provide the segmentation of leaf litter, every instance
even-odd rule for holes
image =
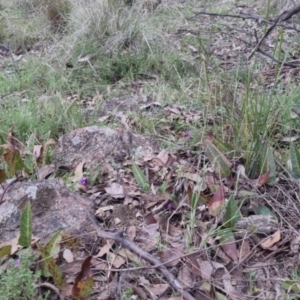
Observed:
[[[286,228],[281,229],[273,214],[273,209],[267,201],[264,210],[262,205],[256,205],[256,198],[267,186],[268,176],[263,175],[256,179],[250,179],[245,175],[234,183],[243,191],[252,191],[254,186],[257,193],[241,200],[235,197],[235,192],[228,179],[235,173],[231,166],[235,160],[227,158],[217,147],[210,144],[212,150],[210,154],[201,158],[197,153],[192,154],[188,151],[172,152],[166,149],[154,154],[145,153],[134,161],[125,160],[117,168],[107,164],[107,176],[104,172],[100,176],[106,176],[107,183],[91,186],[81,192],[92,198],[96,194],[95,204],[100,197],[96,210],[96,216],[103,226],[111,230],[125,229],[126,236],[140,248],[159,257],[161,264],[176,274],[178,281],[186,289],[197,290],[209,297],[218,297],[227,295],[230,299],[244,299],[248,287],[238,284],[238,281],[247,281],[247,269],[236,278],[227,265],[240,263],[247,264],[249,269],[257,263],[252,260],[252,256],[260,254],[263,262],[264,257],[281,256],[277,245],[287,233]],[[74,298],[80,299],[91,292],[96,287],[112,286],[109,294],[101,293],[101,299],[108,299],[117,291],[113,289],[116,280],[122,280],[119,271],[132,273],[127,280],[122,278],[124,286],[132,286],[134,282],[143,294],[158,296],[171,292],[169,284],[138,254],[126,249],[120,249],[113,240],[103,240],[103,244],[96,251],[89,271],[89,261],[82,265],[82,269],[75,281],[72,291]],[[85,160],[75,167],[75,180],[82,179],[87,170],[84,169]],[[65,247],[63,254],[66,263],[71,264],[76,258],[71,250]],[[197,144],[198,152],[206,153],[207,139]],[[53,272],[58,272],[53,259],[47,263]],[[44,257],[49,253],[51,241],[42,252]],[[56,283],[62,286],[63,275],[59,275]],[[94,271],[103,273],[104,278],[92,275]],[[102,268],[93,267],[98,259]],[[219,166],[215,165],[215,159],[220,161]],[[295,244],[291,245],[292,249],[296,249]],[[53,251],[57,242],[53,242]],[[262,274],[256,274],[265,280]],[[197,158],[201,160],[195,165]],[[199,281],[204,284],[198,286]],[[226,172],[221,172],[224,167]],[[205,282],[210,284],[205,287]]]
[[[158,256],[162,264],[174,274],[183,288],[188,290],[194,299],[249,299],[255,295],[273,300],[278,293],[272,286],[276,279],[288,277],[290,269],[285,269],[283,265],[298,266],[294,258],[299,251],[297,208],[290,199],[297,199],[299,171],[299,154],[295,145],[291,144],[292,175],[296,180],[292,181],[282,172],[277,172],[269,162],[269,170],[255,178],[249,178],[246,174],[244,164],[240,158],[231,155],[228,147],[209,133],[192,149],[183,146],[194,136],[187,126],[196,122],[199,128],[205,123],[211,125],[218,121],[218,117],[208,115],[203,119],[204,112],[195,110],[187,111],[186,107],[175,105],[164,105],[154,102],[164,117],[158,133],[178,140],[179,149],[175,152],[165,148],[156,153],[142,152],[130,157],[121,158],[118,165],[111,162],[103,162],[101,175],[94,173],[85,167],[85,161],[81,161],[74,169],[73,181],[80,181],[77,190],[94,200],[96,205],[95,214],[103,229],[118,230],[123,227],[129,239],[142,249],[154,256]],[[87,256],[80,266],[81,270],[76,277],[72,289],[73,296],[79,299],[91,294],[93,289],[99,299],[118,298],[122,290],[130,288],[143,299],[157,297],[175,300],[170,284],[157,269],[128,249],[122,249],[111,239],[102,239],[100,247],[94,250],[93,256]],[[0,181],[4,182],[8,177],[26,171],[22,156],[23,146],[10,133],[6,140],[4,158],[7,168],[0,170]],[[212,54],[224,62],[224,68],[228,70],[237,65],[237,57],[244,55],[252,48],[237,40],[232,49],[224,37],[229,33],[224,31],[219,34],[221,38],[212,45]],[[263,87],[270,87],[274,82],[275,68],[269,61],[261,72],[253,75],[260,78]],[[51,251],[58,253],[56,242],[39,247],[48,267],[54,272],[59,273],[54,261],[58,257],[46,260]],[[296,80],[299,76],[297,67],[292,75],[291,67],[285,66],[280,71],[279,81]],[[34,145],[33,160],[41,167],[44,163],[45,145]],[[293,280],[285,279],[280,281],[282,289],[299,295],[299,287]],[[134,129],[135,121],[122,114],[121,121],[126,131]],[[44,165],[39,171],[38,178],[45,178],[54,172],[52,165]],[[62,257],[71,265],[77,254],[65,247]],[[248,22],[228,22],[222,21],[227,28],[243,28]],[[3,255],[14,254],[17,250],[8,249],[8,245],[1,245],[0,251]],[[174,133],[171,122],[179,122],[184,129]],[[253,28],[262,35],[263,28],[260,23],[254,23]],[[52,275],[61,286],[64,275]],[[198,50],[192,45],[188,45],[192,54],[197,55]],[[206,18],[195,21],[200,27],[202,22],[213,22]],[[274,42],[268,42],[264,48],[272,49]],[[294,142],[294,138],[282,138],[283,142]],[[291,36],[292,30],[287,28],[286,33]],[[148,109],[148,103],[140,109]],[[273,156],[268,156],[269,161],[274,160]],[[244,37],[237,34],[234,39]],[[125,135],[122,128],[119,135]],[[255,83],[252,88],[260,87]],[[251,11],[250,6],[244,9]],[[83,56],[82,61],[89,59]],[[111,116],[103,116],[107,120]]]

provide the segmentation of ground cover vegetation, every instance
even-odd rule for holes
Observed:
[[[145,252],[135,253],[136,248],[125,243],[120,234],[102,235],[132,250],[131,257],[118,265],[113,262],[107,267],[104,262],[112,251],[119,260],[121,249],[112,243],[102,255],[101,265],[111,269],[105,276],[110,288],[118,282],[120,287],[106,297],[97,290],[97,278],[90,268],[95,259],[90,253],[79,268],[71,293],[75,299],[149,299],[182,299],[299,299],[299,221],[300,217],[299,184],[300,173],[299,130],[300,126],[299,73],[299,44],[300,20],[296,14],[284,22],[280,21],[257,48],[259,41],[268,31],[282,11],[292,9],[294,3],[282,8],[280,1],[187,1],[57,0],[20,0],[0,1],[0,145],[0,180],[5,190],[5,181],[13,177],[35,179],[37,170],[50,164],[52,151],[58,138],[74,129],[92,125],[130,128],[131,132],[150,136],[157,141],[162,150],[148,161],[130,157],[121,171],[132,177],[132,189],[139,190],[140,199],[151,196],[151,204],[136,206],[144,217],[144,227],[157,224],[157,211],[165,223],[162,235],[156,235],[156,242]],[[47,299],[49,293],[64,297],[66,282],[60,268],[60,253],[64,251],[63,232],[58,232],[44,245],[32,241],[30,206],[26,206],[21,217],[19,245],[27,249],[12,254],[12,244],[1,248],[0,290],[5,292],[1,299]],[[128,94],[151,96],[160,108],[154,113],[129,112],[123,119],[101,116],[101,106],[107,99]],[[80,181],[80,189],[72,184],[73,171],[62,177],[67,186],[84,194],[105,181],[104,171],[87,170],[82,164],[75,172]],[[126,276],[114,276],[120,266]],[[138,276],[145,281],[138,286],[133,283]],[[99,207],[96,214],[102,220],[104,211]],[[142,268],[145,260],[154,268]],[[22,295],[18,294],[16,286],[23,286]],[[43,145],[44,152],[37,152],[37,145]],[[165,268],[152,266],[164,262]],[[55,172],[52,177],[61,178]],[[115,183],[114,188],[122,188]]]

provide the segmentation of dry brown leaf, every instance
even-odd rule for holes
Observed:
[[[143,250],[148,251],[152,251],[157,245],[160,235],[159,228],[159,224],[157,223],[153,223],[155,224],[145,225],[143,226],[143,230],[140,232],[139,237],[142,241],[141,246]]]
[[[222,248],[226,254],[228,256],[234,261],[238,261],[238,253],[235,241],[229,241],[221,245]]]
[[[111,116],[108,115],[98,118],[98,122],[101,122],[99,123],[104,122],[110,119],[110,117]]]
[[[133,241],[135,239],[136,235],[136,228],[133,224],[132,226],[129,226],[126,230],[126,236],[127,236],[129,240]]]
[[[239,254],[240,260],[241,260],[247,256],[250,252],[251,251],[249,242],[247,241],[249,240],[243,240],[240,248]]]
[[[114,241],[111,240],[107,240],[105,245],[101,247],[100,251],[98,253],[95,257],[98,258],[96,257],[101,257],[109,252],[111,248],[114,244]]]
[[[223,207],[225,203],[225,196],[224,189],[223,185],[220,185],[218,189],[213,196],[210,201],[208,205],[208,208],[210,215],[215,216],[213,217],[217,216]]]
[[[144,216],[144,224],[147,225],[156,224],[158,223],[155,217],[151,211],[149,214],[148,212],[148,214]]]
[[[53,173],[54,173],[56,168],[54,164],[49,164],[51,165],[46,165],[40,169],[36,172],[37,177],[39,180],[44,179]]]
[[[295,254],[297,254],[299,252],[300,244],[300,236],[298,236],[292,240],[290,244],[291,252]]]
[[[78,181],[84,177],[83,174],[83,168],[86,162],[85,160],[84,160],[80,162],[77,166],[74,173],[75,173],[73,177],[72,176],[72,181],[74,182]]]
[[[34,145],[33,151],[33,155],[35,159],[35,160],[38,164],[42,163],[43,157],[43,145]]]
[[[161,262],[165,263],[165,266],[168,267],[174,267],[180,262],[181,258],[181,257],[184,253],[184,251],[182,247],[178,248],[167,249],[163,251],[158,252],[158,255],[161,261]]]
[[[105,190],[104,191],[105,186],[104,184],[101,184],[94,186],[86,190],[86,193],[91,194],[93,194],[99,192],[104,192]]]
[[[178,177],[183,178],[181,177],[186,178],[197,183],[201,184],[201,189],[199,190],[204,191],[207,187],[207,186],[204,182],[203,176],[202,178],[199,174],[195,173],[190,173],[186,172],[182,174]]]
[[[159,170],[163,167],[164,167],[165,164],[157,157],[153,157],[151,160],[150,162],[149,160],[149,165],[151,166],[151,170],[154,170],[152,171],[157,172]]]
[[[146,300],[148,299],[147,295],[142,287],[140,287],[136,285],[133,285],[131,286],[135,294],[139,297],[138,299]]]
[[[202,279],[207,280],[211,280],[211,276],[213,272],[213,267],[210,262],[206,261],[203,261],[199,259],[197,259],[197,261],[199,268]]]
[[[269,178],[270,171],[269,171],[266,173],[261,175],[257,180],[257,184],[261,186],[267,183]]]
[[[212,264],[215,270],[215,275],[214,273],[215,280],[214,284],[216,284],[216,286],[221,285],[219,284],[223,285],[224,291],[225,291],[227,295],[229,295],[231,300],[242,300],[247,299],[237,291],[232,284],[232,280],[231,276],[226,267],[221,264],[217,262],[212,262]]]
[[[108,252],[107,254],[107,258],[110,263],[116,268],[120,268],[126,261],[122,256],[111,252]]]
[[[74,258],[72,251],[69,249],[65,249],[63,252],[63,257],[67,263],[69,263],[73,262]]]
[[[144,287],[146,287],[148,291],[152,293],[153,295],[158,296],[162,294],[166,291],[167,288],[169,288],[169,284],[148,284],[146,285],[145,283]]]
[[[173,237],[177,237],[182,235],[183,233],[183,231],[181,227],[173,225],[174,224],[169,224],[168,229],[168,234]]]
[[[102,167],[107,173],[112,174],[116,173],[117,175],[117,173],[114,169],[111,164],[107,162],[103,162],[101,166],[102,166]]]
[[[61,271],[66,274],[77,274],[78,272],[81,268],[83,261],[84,260],[74,260],[73,262],[64,264],[65,265],[60,266]]]
[[[108,205],[110,206],[101,207],[98,209],[96,211],[95,215],[101,217],[103,216],[105,212],[109,210],[113,210],[114,208],[114,206],[112,205]]]
[[[107,193],[112,197],[116,199],[123,198],[125,197],[123,186],[117,183],[113,183],[109,186],[104,188]]]
[[[82,184],[83,183],[77,182],[74,187],[75,190],[83,193],[87,193],[88,189],[88,188],[87,186]]]
[[[83,297],[80,295],[85,295],[88,289],[92,291],[92,288],[94,284],[91,269],[91,262],[92,256],[88,256],[83,262],[81,267],[81,271],[77,274],[72,290],[72,295],[74,298]]]
[[[162,162],[165,167],[167,163],[169,158],[170,152],[170,151],[166,149],[162,149],[164,150],[161,150],[159,154],[157,156],[158,159]]]
[[[270,248],[279,241],[280,241],[281,237],[281,233],[279,228],[275,233],[263,240],[263,242],[259,245],[264,249],[268,249]]]
[[[183,265],[181,269],[179,270],[177,278],[178,280],[181,284],[182,288],[192,288],[193,282],[193,277],[191,272],[188,266],[187,265]]]
[[[116,287],[117,289],[118,279],[118,273],[116,272],[111,282],[105,285],[105,286],[102,290],[101,288],[101,292],[100,296],[97,297],[97,300],[104,300],[111,299],[114,294],[115,296]]]
[[[140,256],[139,256],[135,253],[127,249],[120,249],[122,250],[118,251],[118,255],[125,259],[126,261],[130,261],[137,265],[141,263],[141,259]]]
[[[66,284],[61,291],[61,294],[65,297],[71,297],[72,295],[72,291],[73,285],[71,284]]]
[[[104,271],[109,272],[108,269],[109,271],[109,266],[107,262],[102,260],[100,261],[99,261],[94,258],[92,260],[93,269],[96,270]],[[97,279],[95,278],[94,278],[95,280]],[[102,277],[102,279],[101,282],[103,279]]]

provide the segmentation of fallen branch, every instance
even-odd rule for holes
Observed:
[[[251,58],[260,46],[262,43],[270,34],[280,22],[286,21],[291,18],[294,14],[297,14],[300,10],[300,4],[299,4],[287,11],[285,11],[276,18],[273,25],[270,27],[261,39],[257,44],[250,54],[248,58],[248,60],[251,59]]]
[[[194,16],[187,19],[188,20],[190,20],[194,18],[199,15],[205,15],[219,17],[226,17],[242,19],[248,19],[253,20],[267,24],[273,25],[275,21],[271,21],[267,20],[260,16],[256,15],[241,14],[237,15],[229,14],[207,13],[209,12],[199,12],[194,15]],[[299,29],[294,26],[283,24],[278,24],[277,26],[287,29],[295,30],[296,32],[300,32],[300,29]]]
[[[257,52],[269,58],[278,64],[285,66],[286,66],[290,67],[295,68],[300,66],[300,60],[293,61],[289,61],[285,62],[284,61],[280,61],[268,53],[259,48],[258,47]],[[247,46],[251,46],[252,45],[248,42],[231,34],[225,32],[221,33],[229,36],[239,41],[245,43]]]
[[[248,57],[248,61],[253,56],[255,52],[258,52],[274,61],[274,62],[279,63],[285,66],[293,67],[297,67],[300,65],[300,61],[296,60],[296,61],[285,62],[277,60],[276,58],[262,50],[260,47],[265,38],[273,31],[276,26],[279,26],[288,29],[292,29],[300,33],[300,29],[297,29],[296,27],[283,24],[280,24],[281,22],[286,21],[294,15],[300,11],[300,4],[292,9],[284,12],[273,21],[267,20],[259,16],[255,15],[239,14],[241,15],[227,14],[220,14],[216,13],[200,12],[196,13],[193,17],[188,18],[188,20],[192,19],[199,15],[204,15],[220,17],[226,17],[246,19],[250,19],[266,23],[272,25],[265,34],[262,38],[256,45],[254,49],[253,49]],[[249,45],[251,45],[247,41],[240,40]]]
[[[109,232],[104,231],[96,228],[98,237],[106,239],[110,239],[115,241],[121,245],[121,246],[130,250],[136,254],[143,259],[149,262],[153,265],[157,265],[159,269],[166,279],[172,288],[173,288],[180,294],[181,294],[184,299],[189,300],[194,300],[196,299],[183,289],[180,283],[170,271],[157,259],[150,254],[139,247],[132,242],[124,236],[124,232],[125,231],[121,230],[115,233]],[[94,224],[95,220],[91,217]]]

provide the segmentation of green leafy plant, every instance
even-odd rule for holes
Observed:
[[[15,260],[10,258],[9,264],[7,270],[0,275],[0,300],[5,300],[9,299],[18,300],[22,300],[35,299],[40,300],[47,299],[47,294],[43,296],[40,295],[37,287],[37,283],[40,276],[41,275],[39,271],[35,272],[31,269],[34,261],[34,257],[30,248],[18,253],[19,258]]]
[[[293,143],[291,143],[290,148],[290,155],[292,171],[292,176],[296,179],[300,179],[300,153],[295,144]]]
[[[239,208],[237,202],[235,198],[231,196],[228,201],[227,204],[224,217],[224,224],[226,228],[233,228],[235,223],[239,220],[240,220],[241,216]]]
[[[18,242],[18,244],[24,247],[30,247],[31,243],[32,233],[32,222],[31,207],[30,202],[27,202],[21,216],[20,223],[20,236]]]
[[[230,162],[224,155],[213,143],[214,137],[211,135],[207,135],[204,140],[204,143],[206,147],[206,154],[212,164],[214,164],[215,170],[216,173],[222,178],[228,177],[231,173],[231,164]]]
[[[54,258],[53,257],[57,255],[59,251],[59,244],[58,244],[62,237],[61,234],[62,234],[59,230],[48,242],[45,246],[43,246],[39,244],[37,244],[39,250],[44,261],[43,270],[43,275],[48,277],[50,273],[56,285],[61,288],[63,287],[65,283],[65,279],[64,275],[56,263]]]
[[[140,188],[144,191],[149,191],[150,189],[150,185],[145,175],[141,169],[134,163],[132,165],[132,171],[137,182]]]

